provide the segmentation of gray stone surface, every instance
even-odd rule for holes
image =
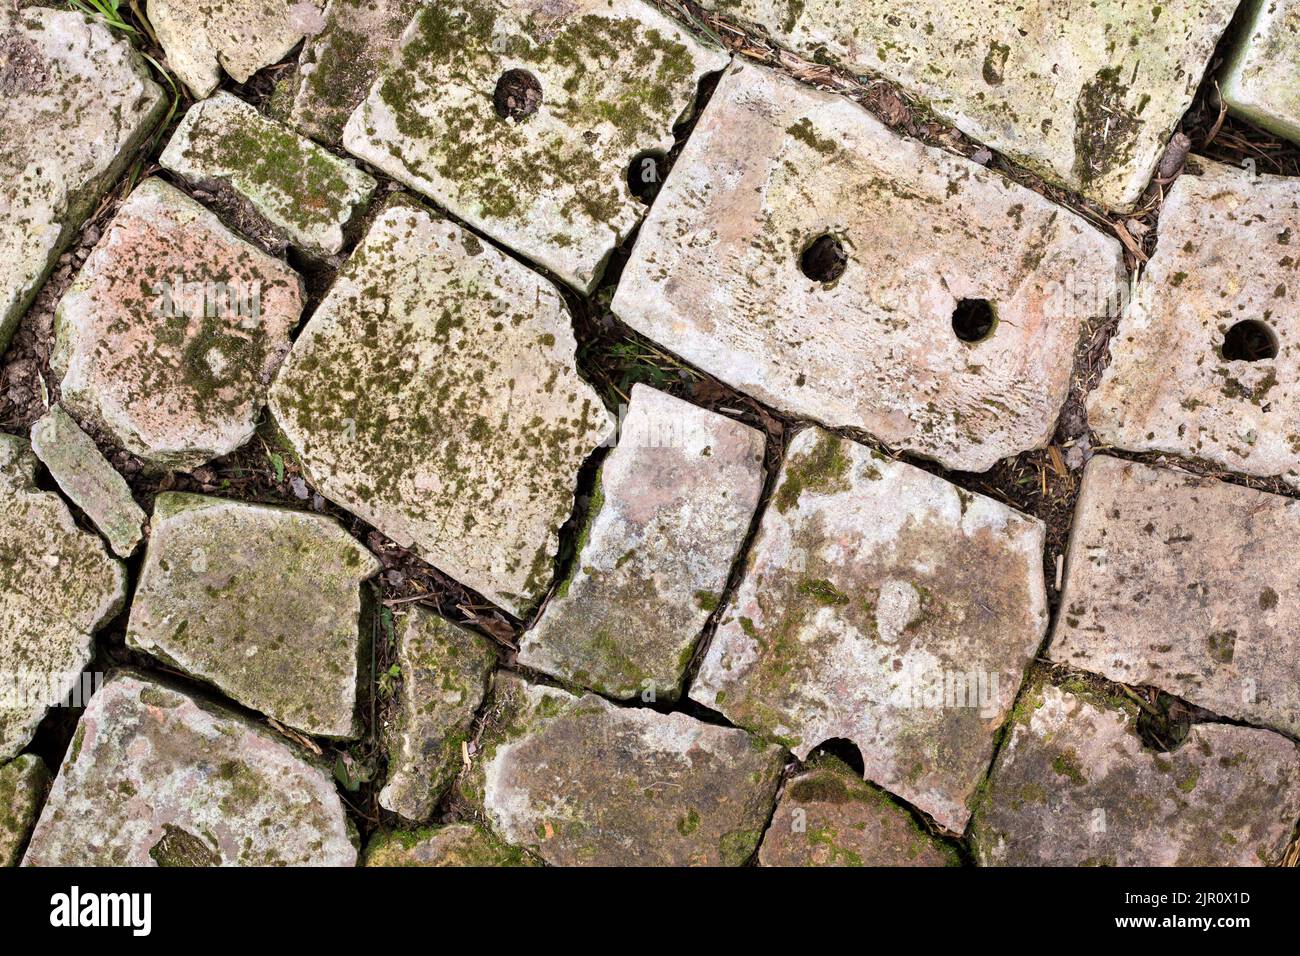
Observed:
[[[0,128],[6,132],[0,144],[0,353],[5,349],[18,321],[60,252],[71,240],[108,185],[115,180],[166,107],[160,88],[150,79],[147,67],[126,41],[78,13],[32,6],[16,11],[7,6],[0,10]]]
[[[427,6],[407,29],[397,64],[379,78],[344,130],[344,146],[350,151],[585,293],[595,287],[610,253],[639,222],[644,210],[627,185],[628,167],[645,152],[667,153],[673,144],[672,126],[693,102],[701,75],[722,69],[729,59],[723,51],[703,45],[674,21],[640,0],[579,0],[558,4],[544,0],[448,0]],[[541,91],[533,113],[517,120],[501,110],[495,90],[507,71],[526,71]]]
[[[643,334],[729,384],[798,418],[863,429],[886,444],[962,470],[985,471],[1001,458],[1047,444],[1066,395],[1082,318],[1101,313],[1125,281],[1119,245],[1076,216],[981,166],[895,135],[848,98],[818,91],[771,70],[739,62],[727,70],[646,220],[612,302],[614,314]],[[804,253],[823,235],[836,239],[847,257],[842,274],[829,282],[811,278],[801,269]],[[977,342],[958,338],[953,318],[982,300],[996,315],[990,334]]]
[[[1047,608],[1042,569],[1044,525],[989,498],[967,492],[935,476],[814,428],[801,431],[791,442],[735,598],[720,621],[689,696],[751,731],[782,742],[801,759],[824,741],[839,737],[854,742],[863,756],[866,778],[913,804],[951,832],[962,833],[969,815],[967,803],[992,758],[995,732],[1010,708],[1023,674],[1046,632]]]
[[[1300,813],[1300,753],[1294,743],[1270,731],[1219,724],[1196,724],[1178,750],[1162,754],[1146,747],[1133,729],[1138,709],[1127,697],[1106,698],[1088,691],[1035,684],[1027,687],[972,824],[972,844],[977,861],[983,865],[1028,866],[1272,866],[1280,862]]]
[[[315,254],[331,255],[342,251],[351,223],[363,213],[378,183],[351,163],[259,114],[257,110],[231,94],[220,92],[190,107],[159,159],[159,164],[195,183],[226,182],[297,247]]]
[[[0,766],[0,866],[5,868],[17,866],[21,857],[21,852],[35,823],[50,782],[50,772],[39,756],[24,754]]]
[[[99,538],[78,528],[69,510],[58,495],[40,490],[35,483],[36,460],[25,440],[0,433],[0,762],[16,756],[28,743],[49,706],[64,698],[79,682],[79,675],[92,658],[92,634],[115,616],[127,598],[125,571],[121,563],[111,557]]]
[[[1016,3],[989,3],[978,0],[914,0],[903,8],[888,0],[704,0],[703,5],[730,18],[758,23],[781,42],[811,59],[836,58],[857,72],[884,76],[912,93],[974,139],[1106,205],[1126,209],[1136,203],[1152,175],[1171,132],[1190,104],[1220,38],[1237,7],[1237,0],[1177,0],[1154,5],[1144,0],[1026,0]]]
[[[114,552],[121,557],[129,557],[141,541],[146,516],[134,499],[127,483],[102,454],[94,442],[60,406],[54,405],[31,429],[31,448],[70,500],[86,514],[109,542]]]
[[[1098,455],[1086,467],[1070,540],[1062,604],[1049,649],[1051,658],[1129,684],[1152,684],[1220,714],[1300,735],[1300,603],[1294,583],[1296,574],[1295,540],[1300,539],[1300,501],[1183,473]]]
[[[117,672],[88,703],[23,860],[24,866],[302,866],[307,865],[354,866],[357,859],[356,838],[328,772],[309,762],[280,735],[228,711],[131,672]]]
[[[273,414],[322,493],[450,575],[516,614],[540,596],[551,580],[559,527],[570,517],[578,468],[613,428],[611,416],[574,367],[575,343],[569,311],[555,288],[522,265],[423,208],[399,199],[381,212],[301,334],[272,389]]]
[[[752,857],[771,812],[782,767],[782,751],[739,730],[706,724],[681,713],[664,714],[642,707],[618,707],[592,693],[579,698],[557,689],[528,683],[513,674],[498,674],[492,704],[495,722],[486,730],[475,766],[464,786],[471,798],[481,802],[490,825],[511,844],[525,848],[552,865],[740,865]]]
[[[57,306],[51,367],[61,378],[61,403],[75,417],[113,436],[125,449],[159,467],[190,469],[239,447],[251,437],[264,406],[270,380],[287,351],[303,306],[302,282],[294,271],[228,230],[215,215],[163,180],[149,179],[131,193]]]
[[[764,437],[757,430],[641,385],[635,385],[616,447],[603,462],[572,575],[560,584],[535,626],[521,640],[519,662],[605,695],[625,699],[652,691],[656,697],[675,698],[702,627],[718,604],[737,553],[746,536],[763,486]]]
[[[133,601],[126,636],[128,646],[153,655],[194,676],[210,682],[242,704],[307,733],[339,738],[356,737],[360,728],[355,713],[363,615],[362,582],[379,571],[379,562],[330,517],[286,509],[169,492],[158,496],[151,522],[151,534]]]
[[[1300,481],[1300,353],[1295,346],[1300,339],[1300,263],[1300,181],[1294,177],[1252,176],[1249,171],[1198,159],[1201,175],[1182,175],[1171,188],[1162,209],[1156,250],[1110,343],[1111,362],[1088,402],[1089,423],[1103,443],[1130,450],[1167,452],[1206,460],[1233,471],[1262,476],[1283,476],[1294,485]],[[1276,357],[1247,361],[1223,352],[1241,322],[1251,322],[1276,344]]]
[[[488,640],[421,608],[412,608],[396,625],[400,630],[397,659],[402,674],[394,723],[385,729],[389,752],[389,777],[378,798],[381,806],[413,822],[427,820],[463,765],[462,742],[467,742],[472,722],[485,695],[496,657]]]
[[[395,831],[379,834],[372,838],[365,851],[364,865],[368,867],[526,867],[540,865],[536,859],[519,849],[505,844],[482,827],[467,822],[412,831]]]
[[[1235,114],[1300,144],[1300,85],[1295,81],[1300,69],[1300,3],[1295,0],[1251,0],[1243,7],[1246,12],[1241,31],[1220,81],[1220,89],[1223,100]]]

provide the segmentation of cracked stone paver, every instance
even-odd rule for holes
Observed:
[[[286,354],[303,306],[302,282],[294,271],[228,230],[214,214],[160,179],[149,179],[131,192],[57,307],[51,366],[61,378],[62,405],[81,421],[97,425],[134,454],[159,467],[189,469],[236,449],[253,435],[273,374]]]
[[[1245,20],[1220,81],[1222,99],[1234,114],[1300,144],[1300,85],[1295,81],[1300,72],[1300,0],[1257,0],[1245,6]]]
[[[1181,472],[1099,456],[1091,460],[1085,472],[1070,539],[1061,610],[1048,651],[1052,659],[1125,683],[1154,685],[1222,715],[1300,735],[1300,608],[1295,589],[1295,542],[1300,536],[1300,501]]]
[[[681,713],[664,714],[647,708],[617,706],[592,693],[577,697],[555,688],[530,684],[513,674],[500,673],[496,680],[493,701],[495,720],[482,739],[482,748],[465,786],[469,797],[482,805],[489,824],[510,843],[528,850],[552,865],[740,865],[756,850],[771,811],[783,764],[781,748],[760,741],[741,730],[707,724]]]
[[[1118,293],[1124,276],[1119,244],[1071,213],[969,161],[898,137],[845,97],[817,91],[764,67],[737,64],[727,71],[646,220],[612,302],[615,314],[641,333],[740,390],[796,417],[863,429],[887,444],[962,470],[986,470],[1003,457],[1047,444],[1066,395],[1081,321]],[[801,268],[801,256],[819,237],[835,236],[848,256],[841,275],[829,282],[809,277]],[[962,301],[971,309],[983,301],[997,314],[990,336],[975,342],[960,339],[953,325]]]
[[[698,636],[721,596],[735,558],[747,534],[763,485],[764,438],[762,432],[639,384],[634,387],[616,447],[603,462],[572,576],[562,583],[520,645],[518,662],[603,694],[624,699],[652,690],[657,697],[676,698]]]
[[[1300,184],[1294,177],[1252,176],[1249,171],[1198,159],[1201,175],[1182,175],[1170,190],[1160,217],[1157,248],[1110,343],[1111,362],[1088,402],[1089,423],[1103,443],[1135,451],[1158,451],[1204,459],[1231,470],[1259,476],[1280,476],[1300,484],[1300,333]],[[1232,356],[1266,354],[1230,351],[1231,337],[1253,327],[1275,346],[1276,356],[1248,360]]]
[[[397,693],[398,705],[393,725],[385,728],[389,757],[389,776],[377,799],[382,807],[417,823],[431,818],[437,802],[463,766],[462,743],[468,741],[473,720],[485,695],[497,658],[487,640],[428,611],[415,607],[399,622],[397,657],[402,684]]]
[[[1219,724],[1195,724],[1179,749],[1164,754],[1147,748],[1134,730],[1138,707],[1124,697],[1106,698],[1040,683],[1027,687],[972,824],[972,845],[978,862],[985,865],[1030,866],[1276,866],[1285,851],[1300,811],[1300,753],[1294,743],[1271,731]]]
[[[303,38],[320,32],[324,25],[321,11],[323,0],[148,0],[148,18],[166,55],[168,65],[199,101],[211,95],[221,81],[223,72],[239,83],[245,83],[256,71],[283,60]]]
[[[249,866],[356,865],[355,837],[329,773],[307,760],[279,734],[217,705],[207,703],[133,672],[117,672],[91,700],[82,717],[24,857],[25,866]]]
[[[141,541],[146,515],[135,501],[129,486],[98,449],[97,445],[60,406],[55,405],[31,427],[31,448],[70,500],[85,513],[109,542],[115,554],[128,558]]]
[[[396,831],[380,834],[372,838],[365,851],[363,865],[370,867],[531,867],[540,865],[534,858],[517,848],[505,844],[483,827],[469,823],[457,823],[412,831]]]
[[[31,739],[50,704],[65,697],[78,683],[80,674],[92,659],[92,634],[114,617],[127,599],[126,575],[122,564],[110,556],[100,538],[78,528],[69,509],[56,494],[39,489],[35,482],[37,460],[24,440],[0,433],[0,681],[0,762],[16,756]]]
[[[271,391],[272,412],[322,493],[456,579],[516,614],[538,598],[550,582],[560,526],[570,517],[579,466],[614,427],[610,414],[574,368],[575,343],[570,314],[558,291],[538,275],[458,227],[400,199],[379,215],[297,340]]]
[[[378,183],[354,165],[258,113],[256,109],[231,94],[220,92],[190,108],[160,157],[159,164],[193,182],[226,181],[273,225],[284,232],[295,246],[313,253],[331,255],[342,251],[350,224],[363,213]]]
[[[16,867],[19,863],[21,850],[35,823],[50,782],[50,772],[39,756],[24,754],[0,766],[0,868]]]
[[[236,701],[305,732],[335,738],[355,737],[360,729],[355,716],[363,607],[361,584],[380,570],[379,562],[331,518],[311,513],[190,494],[166,493],[158,496],[151,522],[151,533],[131,610],[126,639],[129,647],[148,653],[189,674],[212,683]]]
[[[56,259],[160,117],[166,105],[159,87],[150,79],[147,67],[125,39],[115,38],[107,27],[95,24],[80,13],[30,6],[20,10],[0,9],[0,128],[6,132],[0,146],[0,352],[6,347],[20,317]]]
[[[903,9],[889,0],[704,0],[703,5],[733,19],[760,24],[777,40],[818,63],[828,54],[860,73],[883,76],[916,95],[933,110],[973,138],[1112,208],[1131,209],[1147,185],[1172,131],[1187,109],[1239,0],[1180,0],[1154,5],[1144,0],[1027,0],[1021,3],[989,3],[976,0],[915,0]]]
[[[666,154],[674,144],[673,125],[693,102],[701,76],[724,68],[728,55],[698,41],[674,21],[639,0],[578,0],[560,5],[541,0],[450,0],[425,7],[406,31],[398,63],[378,79],[345,128],[344,145],[350,151],[585,293],[592,291],[612,250],[635,228],[645,210],[626,184],[629,166],[644,153]],[[498,84],[508,71],[525,71],[541,89],[535,112],[519,120],[498,114]]]
[[[860,779],[852,769],[835,758],[822,758],[788,781],[760,847],[759,864],[765,866],[957,866],[956,853],[920,828],[909,812],[882,792]]]
[[[918,806],[951,832],[961,833],[969,815],[967,803],[993,756],[995,731],[1010,708],[1024,672],[1045,634],[1048,616],[1042,569],[1044,528],[1041,522],[906,464],[892,461],[863,446],[810,427],[793,438],[734,600],[723,616],[690,692],[691,698],[724,714],[733,723],[785,744],[800,760],[824,741],[839,737],[854,742],[863,756],[866,778]]]

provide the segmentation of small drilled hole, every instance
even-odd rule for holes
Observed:
[[[493,96],[493,103],[497,115],[504,119],[509,119],[519,122],[534,114],[542,103],[542,91],[540,83],[534,75],[523,69],[511,69],[502,74],[497,83]]]
[[[985,299],[963,299],[958,302],[952,316],[952,327],[955,335],[964,342],[973,343],[982,341],[990,336],[996,323],[996,313],[992,304]]]
[[[803,252],[800,261],[801,270],[805,276],[812,280],[824,283],[833,282],[844,273],[847,263],[847,255],[840,240],[830,234],[824,234],[815,239]]]
[[[1222,351],[1223,357],[1227,360],[1251,362],[1275,358],[1278,353],[1278,340],[1272,329],[1263,322],[1256,320],[1243,320],[1233,325],[1225,335]]]
[[[643,152],[633,159],[627,170],[627,183],[631,194],[643,203],[648,204],[652,202],[662,186],[665,158],[663,154],[658,152]]]

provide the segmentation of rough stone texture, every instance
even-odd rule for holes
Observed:
[[[1049,685],[1030,685],[1018,707],[1007,744],[1001,750],[972,824],[972,848],[982,865],[1232,866],[1273,865],[1281,860],[1300,812],[1300,754],[1292,741],[1266,730],[1215,724],[1195,724],[1180,749],[1164,754],[1146,748],[1134,729],[1138,708],[1126,698],[1104,698],[1085,690],[1074,692]]]
[[[966,492],[935,476],[814,428],[801,431],[792,441],[734,601],[723,616],[689,695],[725,715],[735,724],[785,743],[800,759],[829,738],[847,739],[859,746],[867,778],[930,814],[940,825],[960,834],[970,813],[966,803],[992,759],[995,731],[1011,706],[1025,668],[1039,646],[1048,620],[1042,571],[1044,526],[996,501]]]
[[[28,743],[49,706],[68,694],[78,684],[79,676],[92,657],[92,634],[116,615],[126,600],[126,576],[122,564],[109,556],[100,538],[79,529],[64,502],[55,494],[39,490],[35,484],[36,460],[24,440],[0,433],[0,761],[14,757]]]
[[[239,83],[246,82],[257,70],[283,60],[302,38],[319,33],[324,25],[321,11],[323,0],[155,0],[148,0],[147,13],[170,67],[199,100],[209,96],[221,81],[222,70]]]
[[[0,767],[0,866],[5,868],[17,866],[21,856],[21,851],[34,824],[50,782],[50,774],[45,764],[38,756],[25,754]]]
[[[931,108],[973,138],[1111,208],[1133,207],[1150,179],[1171,132],[1190,104],[1220,37],[1229,23],[1239,0],[1175,0],[1154,6],[1146,0],[1030,0],[1020,3],[989,3],[976,0],[915,0],[904,9],[887,0],[704,0],[702,5],[730,17],[759,24],[781,42],[809,58],[822,59],[828,54],[858,72],[882,75],[927,101]]]
[[[341,141],[344,126],[353,110],[361,103],[381,67],[393,60],[401,34],[421,5],[421,0],[327,0],[323,13],[325,25],[322,32],[306,41],[299,58],[297,84],[289,116],[290,123],[318,141],[333,145]]]
[[[1235,114],[1300,144],[1300,85],[1295,81],[1300,72],[1300,3],[1295,0],[1251,0],[1241,34],[1220,80],[1222,99]]]
[[[379,562],[332,519],[317,514],[188,494],[164,493],[156,499],[146,556],[132,604],[126,637],[128,646],[151,654],[194,676],[211,682],[237,701],[307,733],[346,739],[360,732],[355,716],[362,615],[361,582],[379,572]]]
[[[57,307],[52,367],[62,378],[62,404],[81,421],[98,425],[130,452],[161,467],[189,469],[237,448],[252,436],[273,374],[289,348],[289,338],[303,307],[302,282],[294,271],[229,231],[216,216],[162,180],[149,179],[127,199]]]
[[[860,780],[852,769],[834,758],[824,758],[787,782],[760,849],[759,864],[767,866],[955,866],[959,861],[954,851],[922,830],[906,810],[879,790]]]
[[[220,92],[190,108],[158,161],[164,167],[195,182],[225,181],[272,224],[283,231],[298,248],[319,254],[336,254],[342,250],[350,223],[364,211],[378,183],[349,162],[259,114],[256,109],[229,93]]]
[[[25,866],[125,866],[308,865],[355,866],[355,832],[347,820],[331,777],[288,745],[285,738],[238,715],[131,672],[117,672],[91,700],[79,724],[23,861]]]
[[[723,51],[704,46],[672,20],[638,0],[575,0],[561,5],[545,0],[449,0],[425,8],[404,33],[398,64],[382,75],[345,127],[344,147],[586,293],[597,284],[610,251],[634,229],[645,209],[627,187],[627,168],[647,151],[665,155],[673,144],[672,126],[692,104],[701,75],[722,69],[729,60]],[[494,92],[501,77],[509,70],[525,70],[541,85],[541,99],[534,113],[519,121],[498,116]]]
[[[368,867],[530,867],[540,865],[536,859],[519,849],[503,843],[484,828],[473,824],[458,823],[414,831],[397,831],[375,835],[365,849],[364,865]]]
[[[646,220],[613,300],[613,311],[632,327],[720,379],[794,416],[864,429],[886,443],[964,470],[986,470],[1002,457],[1047,444],[1066,395],[1081,319],[1104,311],[1104,302],[1118,294],[1123,273],[1119,245],[1074,215],[972,162],[898,137],[845,97],[819,92],[763,67],[737,64],[727,71]],[[840,278],[818,282],[801,272],[801,255],[819,236],[830,234],[841,242],[849,259]],[[972,344],[956,337],[953,313],[963,299],[987,299],[999,317],[990,337]]]
[[[272,390],[271,409],[322,493],[455,578],[517,614],[549,585],[560,526],[570,517],[578,468],[614,425],[595,392],[578,377],[574,364],[575,344],[569,313],[559,293],[535,273],[425,209],[398,200],[382,211],[298,339]]]
[[[1300,501],[1187,474],[1098,455],[1087,464],[1070,540],[1062,603],[1049,651],[1053,659],[1130,684],[1152,684],[1220,714],[1300,735],[1300,599],[1295,590],[1295,543],[1300,537]]]
[[[521,640],[519,662],[609,696],[626,699],[652,689],[658,697],[675,698],[702,627],[717,604],[748,529],[763,486],[764,437],[759,431],[638,384],[620,430],[618,444],[603,463],[572,576],[561,584],[534,628]]]
[[[78,13],[35,7],[13,10],[0,8],[0,128],[6,132],[0,144],[0,353],[5,349],[19,319],[62,249],[69,243],[104,191],[117,177],[166,107],[160,89],[149,77],[147,68],[125,39],[115,39],[109,30]]]
[[[496,677],[493,706],[496,722],[487,729],[473,772],[461,781],[471,799],[481,801],[490,824],[510,843],[527,849],[552,865],[740,865],[753,855],[771,811],[782,766],[781,748],[764,744],[740,730],[702,723],[682,713],[664,714],[645,708],[621,708],[592,693],[580,698],[503,673]]]
[[[126,482],[101,453],[94,442],[60,406],[54,405],[31,429],[31,447],[68,498],[86,514],[105,537],[116,554],[123,557],[131,556],[141,539],[145,513],[135,501]]]
[[[397,652],[402,682],[398,695],[398,710],[395,724],[385,730],[389,749],[389,777],[378,798],[383,807],[415,822],[431,817],[436,804],[462,766],[461,742],[469,740],[469,729],[485,695],[496,657],[487,640],[423,609],[414,608],[402,620]]]
[[[1300,484],[1300,372],[1300,286],[1300,183],[1294,177],[1252,176],[1246,171],[1198,159],[1202,175],[1182,175],[1169,191],[1160,216],[1157,247],[1110,344],[1111,362],[1088,402],[1089,424],[1104,443],[1131,450],[1168,452],[1205,459],[1232,470],[1263,476],[1281,475]],[[1224,359],[1222,351],[1228,331],[1242,320],[1263,322],[1280,345],[1276,358],[1250,361]]]

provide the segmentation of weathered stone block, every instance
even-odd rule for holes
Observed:
[[[459,823],[412,831],[396,831],[379,834],[372,838],[365,851],[364,865],[368,867],[528,867],[541,865],[533,857],[521,850],[503,843],[485,829],[474,824]]]
[[[1234,114],[1300,144],[1300,85],[1295,81],[1300,72],[1300,3],[1295,0],[1252,0],[1246,5],[1242,31],[1220,80],[1221,97]]]
[[[840,738],[854,742],[863,756],[866,778],[909,801],[950,831],[961,833],[969,815],[967,802],[992,759],[995,731],[1009,711],[1022,677],[1047,628],[1047,605],[1042,570],[1043,524],[989,498],[972,494],[917,468],[888,459],[862,446],[814,428],[801,431],[792,441],[734,601],[721,620],[689,695],[738,725],[786,744],[801,760],[824,741]]]
[[[18,865],[23,847],[35,823],[50,782],[50,774],[45,764],[37,755],[23,754],[0,767],[0,867],[13,867]]]
[[[793,416],[864,429],[885,443],[963,470],[985,470],[1004,457],[1047,444],[1067,392],[1081,319],[1101,312],[1118,294],[1124,276],[1119,246],[1077,216],[969,161],[896,136],[849,99],[811,89],[764,67],[737,64],[727,71],[646,220],[612,302],[613,311],[632,327],[718,378]]]

